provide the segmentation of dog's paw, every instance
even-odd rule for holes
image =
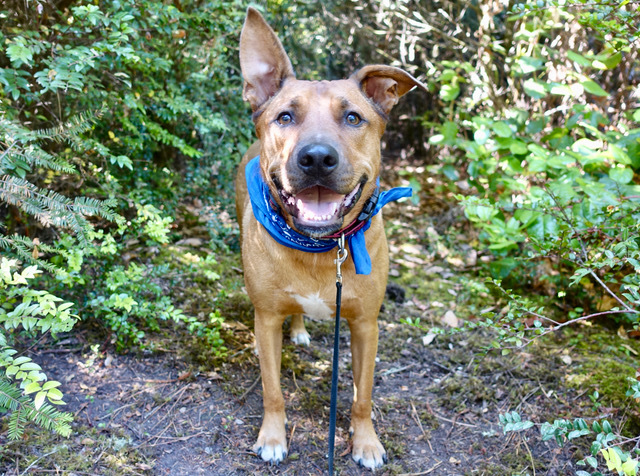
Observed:
[[[286,458],[287,452],[286,429],[285,430],[286,420],[286,415],[279,413],[266,414],[263,420],[262,426],[255,444],[252,450],[265,461],[274,464],[278,464]]]
[[[290,336],[292,342],[298,345],[305,346],[309,346],[311,338],[309,334],[305,330],[301,332],[295,332],[297,333],[292,332]]]
[[[353,440],[352,459],[358,464],[368,469],[373,470],[380,468],[383,464],[387,462],[387,456],[384,448],[373,430],[366,435],[357,435],[357,431],[353,436]]]
[[[287,455],[287,451],[286,444],[282,444],[277,442],[264,443],[263,445],[259,440],[253,447],[253,451],[259,456],[266,462],[277,465],[285,459]]]

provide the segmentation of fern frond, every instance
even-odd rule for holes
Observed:
[[[36,130],[32,131],[32,135],[33,139],[38,141],[49,140],[56,142],[62,142],[90,130],[94,123],[104,114],[105,109],[104,105],[100,110],[93,114],[85,113],[81,113],[74,116],[64,123],[51,128]]]
[[[4,377],[0,375],[0,410],[11,412],[8,424],[8,437],[13,440],[17,440],[23,435],[26,424],[32,422],[46,430],[54,431],[63,436],[68,437],[71,433],[71,428],[70,424],[73,418],[71,414],[67,412],[61,412],[57,410],[52,406],[48,404],[44,404],[37,410],[34,405],[28,397],[22,395],[21,391]]]
[[[58,252],[55,248],[45,244],[38,244],[37,246],[39,253],[35,253],[36,246],[30,238],[16,234],[10,237],[0,234],[0,249],[11,250],[24,262],[36,265],[54,274],[61,269],[51,263],[42,259],[38,258],[40,252],[45,253],[54,253]]]
[[[75,167],[67,161],[45,151],[36,145],[31,144],[23,148],[18,148],[14,150],[10,150],[5,154],[0,162],[0,173],[9,173],[13,170],[24,168],[25,164],[31,165],[34,164],[37,166],[74,175],[77,172]]]
[[[87,233],[93,229],[85,216],[98,216],[112,221],[117,219],[118,215],[113,211],[114,201],[110,200],[104,201],[83,197],[72,200],[52,190],[46,191],[23,179],[4,174],[0,179],[0,200],[10,204],[16,206],[35,218],[45,227],[53,226],[68,229],[75,233],[83,244],[88,244]]]
[[[4,376],[0,376],[0,409],[12,412],[19,408],[20,404],[20,399],[23,398],[20,390],[9,382]]]

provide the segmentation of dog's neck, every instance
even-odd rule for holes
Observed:
[[[284,246],[302,251],[317,253],[326,252],[334,249],[337,245],[336,239],[344,232],[347,239],[357,274],[371,274],[371,261],[366,246],[364,234],[371,225],[371,218],[377,214],[383,206],[392,201],[411,196],[413,190],[408,187],[397,187],[381,193],[377,189],[372,196],[377,198],[367,200],[362,211],[356,220],[333,235],[320,238],[314,238],[301,234],[289,226],[277,207],[273,208],[274,201],[271,195],[269,188],[262,178],[259,165],[259,156],[247,163],[245,173],[248,190],[254,216],[275,241]]]

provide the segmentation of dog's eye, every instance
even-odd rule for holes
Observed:
[[[276,120],[278,124],[283,125],[288,125],[292,123],[293,121],[293,116],[288,112],[284,112],[280,113]]]
[[[346,120],[349,125],[357,126],[358,125],[362,122],[362,118],[358,114],[354,112],[351,112],[346,115]]]

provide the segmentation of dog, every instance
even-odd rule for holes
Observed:
[[[255,308],[255,333],[262,380],[264,414],[254,451],[265,461],[276,464],[286,458],[287,450],[285,406],[280,384],[283,321],[291,315],[290,338],[298,344],[308,344],[310,338],[304,326],[303,315],[330,320],[335,313],[336,271],[335,238],[346,234],[351,256],[343,265],[342,317],[346,318],[350,327],[354,391],[351,413],[352,457],[358,464],[370,469],[381,467],[386,459],[386,453],[376,434],[372,420],[372,390],[378,339],[377,317],[384,298],[388,272],[388,248],[379,209],[384,202],[408,195],[407,189],[381,200],[378,183],[381,165],[380,141],[391,110],[401,97],[415,87],[426,90],[425,86],[405,71],[394,67],[379,65],[366,65],[345,80],[305,81],[296,79],[291,62],[277,36],[257,10],[249,7],[240,37],[240,62],[243,79],[243,97],[251,106],[258,141],[252,145],[242,159],[236,179],[236,208],[241,234],[242,257],[246,290]]]

